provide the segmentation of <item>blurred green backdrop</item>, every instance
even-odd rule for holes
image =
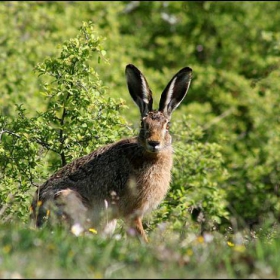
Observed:
[[[139,117],[137,108],[133,103],[128,93],[124,73],[125,66],[129,63],[135,64],[145,75],[153,92],[156,106],[162,91],[171,78],[180,69],[189,65],[193,70],[193,80],[188,94],[181,106],[174,112],[172,131],[174,138],[175,158],[171,191],[157,212],[155,221],[169,220],[174,226],[181,229],[190,225],[194,219],[204,226],[214,228],[229,224],[237,227],[252,226],[268,218],[278,221],[280,217],[279,189],[280,175],[280,70],[280,30],[280,2],[248,1],[219,2],[211,1],[143,1],[60,1],[12,1],[1,1],[0,6],[0,101],[1,108],[0,201],[6,220],[21,218],[27,222],[30,197],[34,190],[31,179],[41,182],[59,166],[58,157],[43,154],[40,146],[33,147],[34,129],[39,112],[50,112],[49,103],[43,98],[44,83],[52,80],[33,70],[38,63],[42,63],[48,58],[57,57],[63,44],[76,36],[83,22],[93,22],[93,31],[102,38],[102,56],[106,55],[108,62],[99,62],[97,57],[92,57],[88,62],[100,87],[104,88],[104,98],[113,98],[118,106],[104,101],[104,112],[118,111],[126,120],[119,119],[120,115],[113,115],[112,120],[118,118],[114,127],[105,125],[100,133],[105,139],[77,148],[68,149],[68,160],[86,153],[100,144],[119,139],[120,137],[137,133]],[[24,110],[19,116],[15,104],[21,105]],[[14,147],[15,135],[27,142],[19,141]],[[5,208],[13,200],[21,203]],[[77,129],[69,132],[75,135]],[[43,160],[48,166],[42,166]],[[31,175],[22,170],[29,170]]]

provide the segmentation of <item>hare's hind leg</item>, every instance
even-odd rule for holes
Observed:
[[[49,215],[49,210],[45,208],[44,202],[38,199],[38,195],[36,195],[33,199],[31,206],[31,210],[30,217],[32,221],[34,226],[39,228],[40,227],[42,226],[47,219]]]
[[[72,233],[78,236],[79,235],[83,232],[85,231],[87,220],[87,214],[88,210],[83,203],[82,200],[81,196],[75,191],[70,189],[66,189],[58,192],[55,196],[55,200],[56,204],[63,214],[70,225]]]

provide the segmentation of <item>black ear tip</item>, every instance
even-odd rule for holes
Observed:
[[[134,76],[132,75],[140,76],[141,74],[140,70],[135,66],[132,64],[128,64],[125,69],[125,71],[126,75],[130,75]]]
[[[126,69],[138,69],[132,64],[127,64],[126,67]]]
[[[192,69],[189,67],[185,67],[181,69],[175,76],[180,77],[184,77],[190,79],[192,78]]]
[[[180,73],[192,73],[192,68],[188,67],[186,67],[182,68],[179,72]]]

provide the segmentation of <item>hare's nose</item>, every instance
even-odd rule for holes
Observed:
[[[160,142],[158,141],[148,141],[148,144],[152,147],[154,148],[160,145]]]

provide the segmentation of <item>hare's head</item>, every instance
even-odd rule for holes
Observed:
[[[139,107],[141,115],[141,127],[139,136],[139,140],[147,152],[153,153],[157,153],[166,147],[171,146],[171,137],[168,131],[172,112],[177,108],[184,98],[190,85],[192,69],[188,67],[181,69],[170,81],[162,93],[158,110],[152,110],[153,102],[152,94],[147,81],[142,73],[134,65],[130,64],[126,66],[126,71],[127,83],[130,94],[134,101]]]

